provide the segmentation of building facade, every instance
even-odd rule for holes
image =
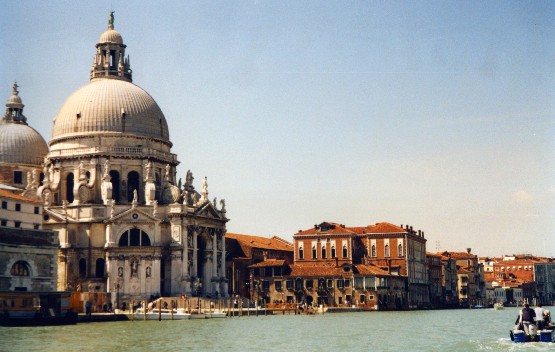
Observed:
[[[115,30],[112,12],[107,30],[102,33],[95,48],[89,83],[80,88],[67,99],[55,117],[50,149],[43,165],[44,181],[36,191],[44,206],[44,227],[59,232],[60,251],[57,288],[93,292],[111,292],[114,300],[117,294],[122,300],[147,298],[154,295],[196,294],[218,296],[225,296],[228,290],[225,269],[225,248],[226,216],[225,201],[209,200],[208,184],[205,176],[200,192],[194,188],[192,172],[187,172],[183,187],[176,182],[177,155],[171,153],[172,144],[166,119],[158,105],[148,93],[133,83],[129,58],[125,56],[126,47],[120,33]]]

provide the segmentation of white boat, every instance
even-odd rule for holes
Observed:
[[[503,310],[504,308],[504,306],[502,302],[498,302],[494,304],[494,309],[497,310]]]

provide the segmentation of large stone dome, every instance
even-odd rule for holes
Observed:
[[[46,142],[38,132],[27,124],[26,118],[23,114],[23,106],[22,101],[18,94],[18,86],[14,82],[13,91],[6,104],[6,111],[0,122],[0,163],[19,165],[27,165],[40,166],[48,152],[48,148]]]
[[[95,79],[72,94],[66,101],[55,118],[51,144],[57,140],[63,138],[97,134],[116,133],[155,138],[170,144],[167,122],[160,108],[151,96],[145,91],[132,83],[125,80],[113,79],[107,77]]]

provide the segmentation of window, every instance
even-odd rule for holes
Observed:
[[[331,250],[331,258],[336,258],[336,252],[335,245],[332,245]]]
[[[343,245],[342,252],[343,258],[347,258],[348,256],[347,246],[345,245]]]
[[[304,259],[304,250],[302,246],[300,246],[299,249],[299,259]]]
[[[366,299],[366,296],[363,294],[362,293],[359,297],[359,300],[361,304],[364,304]]]
[[[22,184],[23,182],[23,172],[21,171],[14,171],[13,178],[14,176],[14,184]]]
[[[124,232],[120,238],[119,243],[119,247],[136,246],[150,246],[151,244],[150,239],[147,233],[142,230],[137,228],[133,228]]]
[[[38,224],[34,224],[33,227],[33,229],[37,230],[40,229],[40,225]]]
[[[333,279],[328,279],[327,282],[327,287],[329,288],[333,288]]]
[[[1,220],[0,221],[0,225],[3,226],[7,226],[7,220],[3,219]]]
[[[29,267],[27,263],[23,261],[16,261],[18,262],[14,263],[11,269],[10,274],[13,276],[30,276],[30,272]]]
[[[1,207],[3,208],[1,209],[7,209],[7,201],[2,201]]]
[[[87,264],[85,259],[83,258],[82,257],[79,261],[79,276],[82,278],[86,278],[87,274]]]
[[[338,279],[337,281],[336,279],[336,284],[338,289],[343,289],[343,283],[344,283],[342,279]]]
[[[403,256],[403,248],[402,244],[399,244],[398,247],[398,256],[401,257]]]
[[[376,250],[376,246],[373,244],[371,248],[371,255],[372,257],[376,257],[377,255]]]
[[[350,286],[350,281],[349,279],[345,279],[344,282],[344,286],[345,288],[349,288]]]
[[[104,278],[105,274],[105,260],[101,258],[98,258],[96,261],[96,278]]]
[[[282,281],[278,280],[279,281],[275,281],[275,290],[277,291],[281,291],[282,289]]]
[[[21,204],[17,203],[15,205],[15,211],[19,211],[17,212],[21,211]]]
[[[270,285],[269,281],[267,280],[263,280],[262,283],[262,287],[264,291],[269,291]]]
[[[312,246],[312,259],[316,259],[317,257],[317,253],[316,246]]]
[[[273,268],[273,276],[282,276],[282,268],[280,267],[277,267]]]
[[[313,287],[314,280],[310,279],[307,279],[306,282],[306,288],[308,289],[312,289]]]
[[[389,257],[390,255],[390,251],[389,246],[387,243],[384,248],[384,255],[385,257]]]
[[[21,226],[21,222],[19,221],[14,221],[14,227],[16,228],[20,228]]]
[[[338,301],[340,305],[343,304],[343,298],[344,297],[340,296]]]
[[[293,281],[291,280],[287,280],[286,283],[286,289],[289,290],[293,290]]]
[[[321,257],[322,259],[326,259],[326,247],[324,246],[322,246],[321,251]]]
[[[34,214],[39,214],[39,207],[34,207]]]
[[[74,200],[73,188],[74,186],[74,177],[73,173],[68,173],[68,174],[66,178],[66,200],[70,203],[72,203]]]

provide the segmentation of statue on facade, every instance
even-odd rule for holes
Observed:
[[[194,178],[191,171],[189,169],[186,174],[185,187],[185,188],[192,187]]]
[[[225,199],[221,199],[220,202],[221,208],[221,212],[225,213],[226,212],[225,205],[226,207]]]
[[[153,203],[153,214],[151,214],[155,217],[157,216],[158,210],[158,203],[155,199],[152,203]]]
[[[137,277],[138,269],[138,264],[136,260],[134,258],[131,262],[131,277]]]
[[[138,194],[137,189],[134,189],[133,191],[133,195],[132,206],[133,208],[137,207],[138,203]]]
[[[146,269],[146,277],[149,278],[151,277],[151,268],[149,265]]]

